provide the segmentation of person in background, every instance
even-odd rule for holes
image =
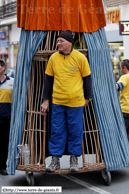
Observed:
[[[122,110],[125,123],[125,125],[127,133],[128,141],[129,139],[129,61],[128,59],[124,59],[126,60],[121,61],[120,65],[121,71],[123,75],[120,78],[116,84],[117,90],[120,91],[120,100],[121,108]]]
[[[8,147],[9,137],[10,127],[11,109],[12,97],[13,87],[14,79],[9,77],[8,76],[4,74],[6,67],[5,63],[4,61],[0,59],[0,174],[7,175],[6,165],[8,152]]]
[[[50,58],[47,65],[46,71],[46,75],[43,94],[43,103],[41,106],[41,111],[44,115],[49,109],[49,97],[53,88],[52,101],[51,136],[49,143],[49,152],[52,156],[52,160],[50,165],[45,169],[48,171],[54,171],[60,168],[60,163],[59,159],[63,154],[65,150],[66,141],[68,137],[68,152],[70,156],[70,171],[78,171],[78,156],[82,155],[82,150],[83,128],[83,112],[84,106],[88,105],[90,98],[92,98],[92,84],[91,73],[89,65],[86,57],[81,53],[77,50],[73,49],[72,44],[74,40],[72,32],[67,30],[61,33],[60,33],[57,39],[57,44],[59,52],[54,53]]]

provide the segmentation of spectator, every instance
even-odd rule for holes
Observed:
[[[120,101],[121,107],[123,114],[124,119],[127,133],[128,141],[129,139],[129,60],[127,59],[124,60],[120,63],[121,71],[123,75],[120,78],[116,84],[117,90],[120,91]]]
[[[0,174],[7,175],[6,164],[8,152],[8,147],[9,137],[10,127],[11,109],[12,98],[13,86],[14,79],[13,78],[9,78],[6,74],[4,74],[6,67],[5,63],[4,61],[0,59]]]

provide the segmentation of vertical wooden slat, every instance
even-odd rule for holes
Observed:
[[[43,128],[43,159],[42,157],[43,161],[43,165],[45,165],[45,154],[46,140],[46,115],[44,115],[44,119]]]

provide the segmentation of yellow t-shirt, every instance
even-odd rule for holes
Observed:
[[[129,113],[129,73],[127,74],[125,74],[121,76],[118,82],[119,82],[123,83],[124,87],[122,91],[120,93],[120,100],[121,108],[123,113]]]
[[[73,49],[71,53],[69,55],[65,55],[61,54],[58,52],[54,53],[50,58],[48,62],[46,72],[45,72],[47,75],[54,76],[53,93],[53,101],[52,101],[54,104],[63,105],[71,107],[77,107],[84,106],[85,102],[83,88],[83,81],[82,77],[85,77],[91,74],[90,68],[86,57],[81,53],[74,49]]]

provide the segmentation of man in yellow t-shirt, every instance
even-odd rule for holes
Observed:
[[[121,65],[121,71],[123,75],[120,78],[116,84],[117,90],[120,91],[120,101],[121,107],[123,114],[124,119],[127,133],[128,139],[129,141],[129,60],[127,59],[126,59],[122,61],[120,67]]]
[[[92,92],[91,85],[92,87],[91,73],[89,65],[86,57],[81,53],[74,49],[73,50],[72,44],[74,40],[72,32],[67,30],[61,33],[60,33],[57,39],[58,52],[54,53],[50,58],[47,65],[43,96],[43,103],[41,106],[41,111],[43,114],[47,111],[49,111],[49,97],[53,88],[52,101],[52,107],[51,130],[51,137],[49,141],[49,152],[52,156],[52,160],[50,165],[45,169],[50,172],[60,168],[59,158],[64,154],[66,141],[68,138],[68,150],[70,157],[70,171],[78,171],[78,158],[82,153],[83,126],[83,109],[89,102],[90,98],[92,98]]]

